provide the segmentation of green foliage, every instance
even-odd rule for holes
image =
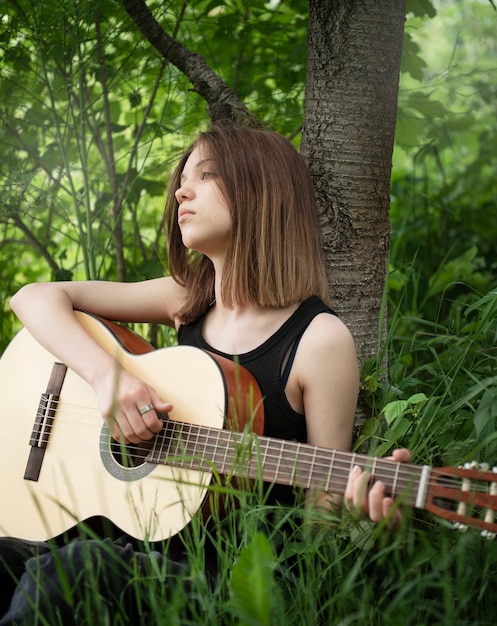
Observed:
[[[3,152],[0,167],[1,351],[18,326],[8,310],[8,298],[20,285],[39,280],[101,279],[138,280],[162,275],[168,270],[161,224],[163,200],[168,174],[193,135],[207,124],[204,102],[193,93],[185,77],[163,61],[139,33],[119,2],[87,0],[81,2],[21,0],[3,5],[0,39],[0,121],[0,148]],[[258,0],[251,3],[239,2],[147,3],[161,24],[193,51],[202,54],[265,124],[293,137],[300,131],[305,75],[305,39],[307,11],[306,2],[267,4]]]
[[[497,126],[494,114],[496,69],[492,60],[496,52],[494,35],[496,15],[487,4],[476,2],[440,7],[436,20],[424,23],[417,17],[410,17],[406,26],[406,32],[417,52],[422,50],[423,66],[416,66],[417,71],[402,75],[396,150],[394,157],[391,214],[393,228],[392,245],[392,299],[398,302],[395,292],[399,290],[411,300],[406,304],[414,314],[419,313],[412,308],[416,298],[426,319],[438,319],[437,301],[442,293],[454,298],[464,297],[468,286],[483,294],[495,284],[496,250],[494,243],[497,232],[494,180],[497,169]],[[404,289],[405,285],[399,284],[399,278],[407,276],[416,257],[416,284]],[[436,48],[429,45],[431,40],[437,40]],[[412,58],[407,49],[407,59]]]
[[[436,323],[412,316],[406,316],[399,307],[391,322],[391,350],[388,382],[380,381],[372,393],[376,403],[374,416],[364,424],[358,446],[367,440],[371,443],[371,452],[381,456],[397,447],[409,447],[417,457],[430,464],[458,464],[464,461],[477,460],[497,464],[497,351],[497,291],[494,289],[482,297],[473,297],[470,304],[465,305],[459,300],[447,303],[448,317]]]
[[[278,590],[275,583],[274,572],[277,562],[276,556],[273,548],[265,535],[260,532],[253,537],[250,544],[241,551],[237,560],[232,569],[230,584],[231,605],[241,624],[267,626],[273,623],[272,616],[272,608],[275,604],[274,600]]]
[[[391,215],[393,230],[388,284],[389,326],[389,381],[386,385],[377,364],[384,362],[384,353],[367,365],[364,382],[375,410],[373,419],[366,424],[359,442],[371,437],[371,449],[381,455],[399,444],[411,447],[418,458],[449,464],[474,459],[497,462],[495,400],[497,395],[495,346],[497,335],[496,284],[497,250],[494,243],[497,232],[493,174],[497,169],[497,126],[489,105],[495,91],[494,34],[496,15],[486,3],[468,3],[464,8],[440,4],[436,20],[424,22],[416,14],[409,17],[406,28],[409,38],[407,60],[415,58],[414,70],[402,75],[398,130],[392,181]],[[437,40],[436,50],[428,43]]]
[[[152,88],[164,71],[159,61],[142,56],[143,44],[135,34],[133,38],[114,16],[115,3],[23,3],[8,5],[2,32],[2,104],[0,112],[3,123],[1,142],[4,156],[1,173],[3,179],[1,219],[5,237],[19,238],[8,252],[17,256],[17,279],[21,284],[31,277],[23,274],[36,261],[39,278],[60,279],[75,276],[90,278],[125,278],[125,256],[136,270],[150,260],[160,227],[158,211],[142,212],[139,200],[160,206],[164,186],[158,184],[165,159],[157,156],[147,159],[156,143],[164,150],[162,121],[171,106],[166,92]]]
[[[497,218],[495,200],[497,158],[495,13],[487,2],[446,3],[409,0],[406,28],[391,201],[392,241],[388,287],[389,337],[375,359],[363,364],[363,381],[373,412],[357,443],[370,442],[370,451],[387,455],[395,446],[410,446],[416,462],[450,465],[473,459],[497,463]],[[0,352],[18,326],[8,310],[8,296],[24,283],[40,280],[93,278],[137,280],[162,275],[167,269],[161,225],[162,200],[168,173],[193,132],[207,123],[204,105],[181,74],[163,63],[137,33],[118,1],[106,0],[18,2],[3,3],[0,36],[0,150]],[[174,576],[152,562],[146,573],[130,568],[127,588],[111,598],[98,591],[91,563],[83,573],[85,600],[74,608],[80,624],[130,623],[123,597],[129,592],[140,603],[142,619],[158,624],[382,624],[489,624],[494,624],[496,611],[497,543],[483,542],[475,532],[461,535],[418,512],[406,512],[404,526],[394,535],[383,527],[327,519],[317,530],[302,510],[273,509],[250,494],[224,519],[207,528],[197,519],[185,544],[189,564],[185,573]],[[233,1],[152,2],[147,2],[161,24],[209,62],[265,124],[294,138],[299,133],[304,105],[306,2]],[[214,543],[221,574],[210,587],[205,572],[205,537]],[[156,343],[172,341],[165,333]]]
[[[494,584],[497,574],[497,542],[484,541],[474,530],[462,534],[418,513],[405,515],[402,527],[394,533],[381,526],[323,515],[318,527],[304,510],[268,506],[247,493],[225,520],[215,520],[207,527],[197,517],[183,537],[186,558],[180,568],[157,558],[157,549],[167,555],[169,545],[141,545],[142,557],[131,563],[119,561],[106,542],[98,542],[88,550],[75,587],[66,586],[66,594],[77,623],[82,626],[139,623],[186,626],[202,623],[207,626],[236,625],[312,626],[330,624],[385,626],[432,624],[474,624],[490,626],[494,623],[497,601]],[[199,537],[211,536],[215,544],[218,573],[209,583],[206,576],[204,543]],[[48,622],[54,626],[61,623],[56,612]],[[229,528],[238,528],[237,536],[230,535]],[[97,584],[108,577],[104,589]]]

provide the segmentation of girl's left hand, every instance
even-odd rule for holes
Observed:
[[[379,522],[386,518],[388,527],[393,529],[398,527],[402,519],[402,512],[398,509],[391,511],[394,504],[393,498],[385,496],[385,487],[384,483],[380,481],[375,481],[370,487],[371,473],[367,471],[363,471],[359,466],[355,466],[350,473],[344,497],[345,505],[349,511],[355,514],[364,515],[368,516],[373,522]],[[394,451],[390,459],[399,462],[409,462],[411,458],[411,452],[407,449],[403,448]]]

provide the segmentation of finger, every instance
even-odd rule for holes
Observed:
[[[360,477],[356,483],[356,487],[354,503],[358,511],[363,514],[367,514],[369,507],[369,488],[371,480],[371,473],[364,470]]]
[[[385,511],[384,504],[386,499],[385,496],[385,486],[383,482],[379,481],[374,483],[369,492],[368,502],[369,506],[369,517],[374,522],[380,522],[385,516]]]
[[[394,461],[408,463],[411,459],[411,453],[408,449],[404,448],[400,448],[393,451],[391,459],[392,458]]]
[[[121,430],[121,437],[124,438],[125,443],[130,443],[137,444],[142,441],[150,439],[153,435],[153,434],[145,425],[141,416],[136,408],[133,408],[124,414],[124,411],[121,418],[119,421],[119,426]]]
[[[138,412],[146,430],[142,432],[139,424],[137,433],[147,439],[159,432],[163,427],[163,420],[158,416],[169,412],[174,408],[171,404],[163,401],[158,395],[153,388],[147,387],[149,394],[149,398],[143,397],[136,403]]]
[[[351,470],[349,474],[344,496],[344,499],[348,510],[351,511],[354,507],[354,497],[355,483],[358,478],[362,472],[361,468],[358,466],[354,466]]]
[[[356,515],[364,514],[368,512],[368,490],[371,474],[357,466],[352,471],[349,478],[348,503],[349,510]]]
[[[140,400],[137,404],[125,410],[126,420],[122,420],[121,425],[124,434],[132,443],[138,443],[141,441],[147,441],[151,439],[162,429],[163,423],[158,417],[156,410],[150,402]]]
[[[144,425],[148,431],[152,436],[161,431],[164,424],[163,420],[159,418],[158,414],[161,413],[162,414],[167,413],[173,409],[172,405],[165,403],[161,401],[160,406],[157,406],[157,403],[154,403],[152,409],[142,414],[139,410],[139,412]],[[149,405],[153,404],[151,402]]]
[[[148,387],[150,402],[153,406],[156,411],[160,413],[165,413],[169,412],[174,408],[171,404],[162,400],[154,389],[150,387]]]
[[[157,434],[151,430],[147,424],[146,420],[157,427],[157,432],[161,429],[163,425],[162,421],[158,419],[156,412],[150,403],[146,403],[142,404],[143,400],[136,407],[135,403],[121,406],[119,411],[115,412],[113,425],[112,429],[113,437],[120,442],[138,444],[143,441],[149,440]],[[147,412],[143,412],[145,408]]]
[[[119,413],[115,412],[105,419],[108,427],[114,440],[120,443],[126,444],[131,443],[139,443],[140,439],[135,433],[125,413],[121,411]]]
[[[389,497],[383,499],[383,513],[385,520],[386,518],[388,528],[393,530],[399,527],[403,519],[401,510],[396,507],[393,499]]]

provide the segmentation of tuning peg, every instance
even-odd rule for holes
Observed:
[[[492,532],[487,530],[483,530],[482,532],[481,530],[481,536],[485,539],[489,540],[493,540],[496,538],[497,534],[497,533]]]
[[[453,525],[454,529],[457,530],[462,533],[466,532],[468,530],[468,526],[459,522],[454,522]]]

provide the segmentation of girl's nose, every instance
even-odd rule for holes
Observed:
[[[184,184],[182,184],[175,192],[175,196],[178,203],[181,204],[181,202],[192,197],[193,191],[189,187]]]

